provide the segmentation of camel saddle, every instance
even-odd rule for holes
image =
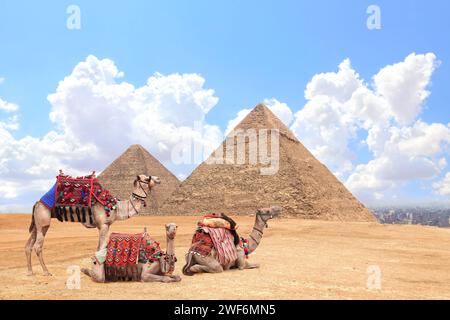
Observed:
[[[140,264],[151,262],[159,261],[163,253],[160,247],[160,243],[150,238],[146,232],[136,234],[114,233],[111,234],[108,242],[107,247],[105,266],[105,276],[106,280],[111,282],[120,281],[139,281],[142,269]]]
[[[119,199],[111,195],[109,191],[103,188],[96,177],[94,171],[91,175],[74,178],[64,174],[60,169],[60,173],[56,178],[56,182],[53,186],[39,201],[52,212],[52,217],[62,221],[79,222],[86,223],[88,218],[90,224],[93,225],[93,216],[91,208],[97,202],[103,205],[107,216],[109,217],[111,211],[117,208]]]
[[[236,223],[230,218],[223,214],[219,215],[205,215],[203,221],[198,223],[198,227],[193,237],[190,251],[202,256],[206,256],[210,255],[213,248],[216,250],[216,258],[221,265],[224,266],[237,259],[236,242],[236,237],[238,240],[237,244],[239,244],[239,238],[235,230],[236,228]]]

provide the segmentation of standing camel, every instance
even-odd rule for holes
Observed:
[[[87,228],[97,228],[99,232],[99,238],[97,250],[106,246],[106,238],[111,224],[118,220],[125,220],[130,218],[139,213],[140,209],[144,206],[145,201],[154,186],[160,183],[160,178],[155,176],[137,175],[132,188],[134,188],[129,200],[119,201],[116,209],[111,211],[108,218],[103,205],[97,202],[92,207],[93,223],[88,222],[76,221],[81,223]],[[33,208],[31,224],[29,228],[30,236],[26,244],[25,248],[28,270],[27,275],[33,275],[31,260],[31,252],[34,247],[45,276],[51,276],[44,262],[43,255],[43,246],[45,236],[50,226],[51,219],[55,217],[51,210],[38,201]]]
[[[186,263],[183,269],[183,274],[190,276],[194,275],[196,273],[219,273],[229,269],[238,268],[239,270],[248,269],[259,268],[259,264],[251,263],[247,261],[244,249],[239,244],[236,245],[237,259],[224,266],[220,264],[216,257],[217,253],[215,249],[213,248],[208,256],[202,256],[190,250],[186,256]],[[263,231],[267,224],[267,221],[278,216],[281,212],[281,208],[277,206],[268,208],[258,209],[256,215],[254,226],[252,231],[248,239],[248,249],[247,254],[252,253],[259,245],[263,235]]]
[[[176,260],[174,246],[174,240],[176,235],[177,225],[174,223],[170,223],[165,226],[166,232],[166,239],[167,241],[166,252],[161,252],[161,255],[158,261],[149,260],[145,262],[139,262],[138,267],[140,273],[137,278],[142,282],[164,282],[164,283],[181,281],[181,277],[176,275],[172,275],[175,265]],[[97,252],[95,257],[93,257],[90,269],[82,268],[81,271],[90,277],[93,281],[102,283],[108,281],[105,269],[105,253]],[[117,279],[112,280],[110,278],[109,281],[117,281]],[[139,256],[142,255],[140,251]]]

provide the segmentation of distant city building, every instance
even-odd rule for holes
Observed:
[[[450,208],[424,207],[401,207],[397,208],[389,207],[379,207],[371,209],[381,224],[415,224],[442,227],[450,227]]]

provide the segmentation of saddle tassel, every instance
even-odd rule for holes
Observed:
[[[76,207],[75,213],[76,213],[77,218],[77,222],[81,222],[80,212],[79,207]]]
[[[66,207],[62,207],[64,216],[64,221],[66,221],[67,223],[68,219]]]
[[[75,222],[73,214],[74,214],[73,207],[71,207],[73,206],[69,207],[69,211],[70,219],[71,222]]]

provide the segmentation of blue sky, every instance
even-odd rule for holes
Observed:
[[[382,30],[370,30],[366,29],[366,9],[373,1],[233,1],[131,1],[116,3],[109,1],[39,1],[3,1],[0,5],[0,37],[3,49],[0,53],[0,75],[8,80],[0,88],[3,97],[20,105],[24,111],[21,116],[21,130],[18,135],[45,133],[52,125],[48,119],[49,104],[46,97],[75,65],[89,54],[112,59],[125,73],[125,79],[134,84],[143,84],[151,73],[196,72],[205,77],[208,87],[214,88],[221,101],[208,115],[209,120],[224,127],[228,119],[243,107],[252,106],[267,97],[274,96],[297,109],[304,104],[303,91],[308,81],[318,72],[333,71],[343,59],[349,57],[353,65],[364,78],[368,79],[384,65],[402,60],[409,53],[434,52],[443,63],[433,76],[432,94],[428,102],[430,108],[422,117],[430,122],[450,118],[450,108],[446,107],[450,94],[446,87],[450,80],[450,42],[445,39],[450,27],[448,16],[450,3],[443,1],[376,1],[382,11]],[[81,10],[82,30],[69,30],[65,27],[67,18],[66,9],[70,4],[77,4]]]
[[[75,66],[89,55],[112,60],[125,75],[122,80],[141,87],[153,73],[159,72],[165,75],[175,73],[197,73],[206,80],[204,87],[214,89],[219,100],[206,116],[206,121],[224,130],[240,109],[252,107],[264,99],[273,97],[287,104],[295,113],[305,105],[304,90],[315,74],[335,71],[344,59],[349,58],[354,69],[370,84],[373,76],[383,67],[402,61],[411,53],[434,53],[441,64],[434,72],[428,89],[431,93],[419,118],[428,123],[438,122],[445,124],[450,123],[450,89],[450,43],[447,38],[450,30],[450,3],[446,1],[349,1],[234,1],[129,1],[125,2],[101,1],[4,1],[0,2],[0,78],[6,79],[0,86],[0,98],[20,106],[20,129],[10,132],[16,140],[26,136],[41,137],[56,126],[48,119],[51,106],[46,97],[55,91],[60,81],[70,74]],[[369,30],[366,26],[367,6],[377,4],[381,10],[382,30]],[[81,8],[81,30],[66,29],[67,8],[72,3]],[[372,158],[366,147],[355,147],[356,158],[353,164],[364,163]],[[418,187],[409,186],[404,189],[411,198],[431,195]]]

